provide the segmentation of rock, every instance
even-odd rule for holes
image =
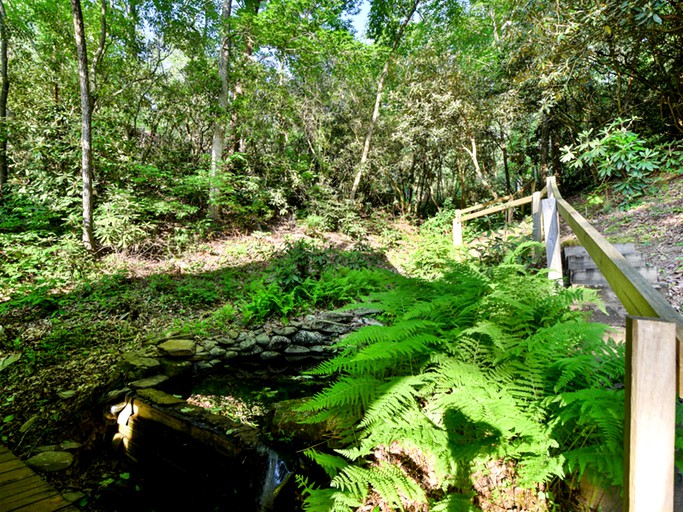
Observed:
[[[313,331],[301,330],[296,333],[293,338],[294,342],[303,345],[316,345],[321,343],[324,339],[323,335],[317,332]]]
[[[161,364],[157,359],[130,352],[124,354],[120,363],[123,370],[131,379],[141,378],[159,370]]]
[[[227,360],[235,358],[239,356],[239,353],[236,351],[232,351],[228,350],[225,354],[223,358],[223,359]]]
[[[38,471],[47,472],[52,472],[65,470],[71,466],[73,462],[73,456],[71,453],[64,451],[46,451],[30,458],[25,462],[28,466]]]
[[[224,356],[226,352],[226,350],[222,348],[216,347],[209,351],[209,353],[212,357],[216,358],[220,358]]]
[[[317,320],[309,324],[310,328],[314,330],[332,334],[343,334],[348,332],[352,329],[349,325],[325,320],[324,320]]]
[[[70,492],[66,492],[62,493],[62,497],[68,502],[73,503],[77,502],[85,497],[85,493],[78,491],[68,491]]]
[[[172,339],[160,344],[158,348],[171,357],[182,358],[192,357],[195,353],[195,343],[193,340],[183,339]]]
[[[159,390],[152,388],[148,388],[146,389],[141,389],[137,391],[137,394],[140,398],[148,400],[159,405],[173,405],[182,403],[186,403],[186,401],[182,399],[169,394]]]
[[[328,312],[324,312],[320,315],[323,319],[328,320],[334,322],[348,322],[354,319],[354,315],[352,312],[342,311],[330,311]]]
[[[234,346],[236,343],[235,338],[227,337],[221,337],[216,339],[217,343],[223,346]]]
[[[230,339],[235,340],[238,338],[239,334],[236,330],[229,330],[227,334]]]
[[[76,441],[66,440],[68,441],[64,441],[59,445],[59,449],[65,451],[72,451],[80,449],[83,445],[80,443],[74,442]]]
[[[301,355],[308,354],[312,351],[309,348],[298,345],[291,345],[285,349],[284,353],[290,355]]]
[[[292,342],[286,336],[276,335],[271,338],[267,348],[270,350],[282,350],[289,346]]]
[[[317,345],[309,347],[311,352],[314,353],[319,354],[323,354],[328,352],[332,352],[335,350],[334,347],[327,345]]]
[[[39,446],[35,448],[35,452],[42,453],[44,452],[48,452],[61,451],[59,445],[42,445],[44,446]]]
[[[271,360],[276,359],[281,357],[283,355],[279,352],[275,351],[265,351],[260,354],[260,358],[263,360]]]
[[[265,351],[264,350],[263,347],[259,346],[260,345],[255,345],[252,349],[250,353],[250,355],[258,355]]]
[[[247,339],[248,335],[248,333],[246,332],[240,332],[237,337],[236,340],[236,341],[241,342]]]
[[[131,389],[127,387],[116,389],[110,391],[104,395],[100,401],[100,403],[104,404],[108,404],[112,402],[116,402],[122,400],[126,394],[130,393]]]
[[[201,351],[196,353],[191,357],[190,356],[189,360],[194,362],[207,360],[210,359],[210,353],[205,351]]]
[[[169,380],[169,376],[159,374],[154,376],[134,381],[129,383],[129,386],[134,389],[142,389],[155,387]]]
[[[270,339],[270,338],[267,334],[263,333],[256,336],[256,343],[259,345],[264,347],[269,345]]]
[[[178,377],[184,375],[189,375],[192,370],[192,364],[188,361],[178,361],[166,359],[161,361],[162,373],[166,375],[170,378]]]
[[[245,351],[246,352],[253,349],[256,344],[256,339],[252,337],[253,338],[248,338],[240,342],[238,346],[241,351]]]
[[[283,327],[274,329],[273,331],[276,335],[283,336],[290,336],[296,333],[298,330],[296,327],[292,326],[285,326]]]
[[[196,370],[200,372],[203,372],[211,370],[215,367],[214,363],[210,361],[201,361],[197,363],[196,364]]]
[[[378,309],[363,307],[365,308],[358,308],[351,311],[355,316],[363,316],[376,315],[382,313],[382,311]]]
[[[57,396],[61,399],[68,399],[72,398],[78,393],[74,390],[67,390],[65,391],[61,391],[57,393]]]
[[[204,350],[209,352],[214,348],[217,346],[217,341],[213,340],[205,340],[202,344]]]

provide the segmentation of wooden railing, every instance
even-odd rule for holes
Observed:
[[[476,208],[456,212],[453,227],[454,244],[462,245],[462,222],[531,202],[534,223],[533,234],[535,241],[544,238],[550,279],[562,279],[559,227],[559,215],[566,222],[592,258],[629,315],[626,319],[626,377],[624,485],[624,512],[672,512],[674,488],[674,448],[676,395],[683,397],[683,318],[625,258],[561,196],[555,178],[550,177],[543,192],[547,192],[547,199],[541,200],[542,194],[537,192],[530,196],[486,209]]]

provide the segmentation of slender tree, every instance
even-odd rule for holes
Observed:
[[[92,108],[88,70],[87,53],[82,10],[80,0],[71,0],[72,12],[77,50],[78,63],[82,120],[81,128],[82,176],[83,184],[82,193],[83,215],[83,242],[87,250],[93,252],[95,248],[95,244],[93,228],[93,208],[92,185],[93,170],[92,157],[92,136],[91,132],[92,118]]]
[[[421,0],[414,0],[410,10],[396,34],[393,43],[391,50],[385,62],[379,78],[373,112],[366,136],[360,160],[350,194],[350,199],[354,201],[365,167],[366,167],[369,154],[372,135],[379,116],[384,84],[389,68],[392,59],[400,43],[401,39],[406,27],[412,18]]]
[[[227,114],[229,96],[228,77],[229,49],[229,30],[228,30],[232,7],[232,0],[223,0],[221,12],[221,37],[219,54],[218,69],[221,85],[218,101],[219,115],[214,124],[211,159],[210,209],[209,213],[212,221],[220,221],[220,208],[217,202],[219,190],[216,184],[220,163],[223,159],[223,155],[225,144],[225,126]]]
[[[8,142],[7,117],[7,104],[10,86],[8,74],[8,34],[5,8],[4,3],[0,0],[0,72],[2,80],[2,88],[0,91],[0,198],[4,195],[8,178],[8,165],[7,146]]]

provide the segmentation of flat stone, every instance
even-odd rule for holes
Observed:
[[[351,320],[355,317],[352,312],[340,311],[331,311],[329,312],[324,312],[320,315],[323,319],[328,320],[334,322],[342,322]]]
[[[343,334],[351,330],[350,326],[345,324],[324,320],[317,320],[309,324],[310,328],[314,330],[332,334]]]
[[[85,496],[84,492],[78,491],[69,491],[71,492],[66,492],[62,493],[62,496],[67,502],[74,503],[84,498]]]
[[[190,356],[189,360],[194,362],[207,360],[210,359],[210,353],[205,351],[201,351],[194,354],[191,358]]]
[[[361,316],[376,315],[381,313],[382,311],[378,309],[370,308],[357,308],[352,311],[352,313],[356,316]]]
[[[268,350],[280,350],[284,349],[292,343],[286,336],[277,335],[272,337],[268,346]]]
[[[312,351],[309,348],[298,345],[291,345],[285,349],[284,353],[290,355],[301,355],[308,354]]]
[[[134,389],[143,389],[155,387],[169,380],[169,376],[159,374],[154,376],[134,381],[129,383],[129,386]]]
[[[260,354],[260,358],[263,360],[271,360],[276,359],[282,357],[282,353],[275,351],[265,351]]]
[[[82,444],[74,441],[68,440],[67,441],[63,441],[59,446],[60,450],[67,451],[71,451],[80,449],[82,446]]]
[[[324,340],[324,336],[317,332],[313,331],[301,330],[296,333],[293,338],[294,342],[303,345],[315,345],[320,344]]]
[[[241,342],[247,339],[248,335],[248,333],[246,332],[240,332],[237,337],[236,340],[239,342]]]
[[[235,338],[227,337],[221,337],[216,339],[217,343],[223,346],[232,346],[236,344]]]
[[[67,390],[65,391],[61,391],[57,393],[57,396],[61,399],[69,399],[74,397],[77,393],[75,390]]]
[[[129,374],[130,378],[140,378],[150,374],[159,370],[161,363],[157,359],[138,354],[131,352],[123,354],[121,362],[121,365],[124,371]]]
[[[214,368],[214,363],[210,361],[201,361],[197,363],[196,364],[196,370],[201,372],[202,371],[208,371]]]
[[[30,458],[25,462],[28,466],[38,471],[47,472],[52,472],[65,470],[71,466],[73,462],[73,456],[71,453],[64,451],[46,451]]]
[[[229,330],[227,334],[230,339],[235,340],[238,338],[239,334],[239,332],[235,330]]]
[[[173,405],[182,403],[186,403],[186,401],[182,399],[169,394],[158,390],[154,388],[149,388],[145,389],[141,389],[137,391],[137,395],[142,398],[150,401],[155,403],[159,405]]]
[[[224,359],[226,360],[235,358],[239,356],[239,354],[237,351],[233,351],[227,350],[223,358]]]
[[[264,352],[264,348],[258,345],[255,345],[252,349],[250,353],[250,355],[258,355]]]
[[[106,404],[113,402],[119,401],[127,394],[131,392],[131,390],[128,386],[123,388],[115,389],[109,392],[103,396],[100,402]]]
[[[160,344],[158,348],[171,357],[182,358],[192,357],[195,353],[195,343],[193,340],[183,339],[172,339]]]
[[[271,337],[264,333],[263,333],[256,336],[256,343],[261,346],[268,346]]]
[[[276,335],[283,336],[290,336],[298,332],[297,328],[293,326],[285,326],[283,327],[274,329],[273,331]]]

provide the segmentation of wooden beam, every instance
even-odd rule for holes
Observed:
[[[683,397],[683,364],[681,360],[683,356],[683,318],[669,303],[619,252],[615,247],[611,244],[582,216],[568,203],[563,199],[559,191],[554,177],[549,178],[551,184],[549,190],[557,200],[558,212],[571,228],[583,246],[592,258],[628,313],[635,316],[646,317],[654,317],[676,324],[676,337],[678,341],[678,390],[679,396]]]
[[[674,482],[674,448],[676,421],[676,329],[674,324],[649,318],[627,317],[626,337],[626,399],[625,432],[624,512],[673,512]]]
[[[462,235],[462,230],[461,211],[456,209],[455,216],[453,222],[453,242],[455,247],[464,246]]]
[[[548,277],[549,279],[558,281],[562,280],[563,274],[562,270],[559,221],[557,209],[557,201],[553,198],[549,198],[541,201],[544,230],[547,264],[549,270]]]
[[[496,206],[474,213],[462,216],[461,219],[462,222],[483,216],[498,212],[517,206],[530,203],[532,202],[532,196],[529,196],[512,201]]]
[[[542,227],[541,204],[541,192],[534,192],[532,196],[532,207],[533,229],[533,240],[537,242],[542,242]]]

